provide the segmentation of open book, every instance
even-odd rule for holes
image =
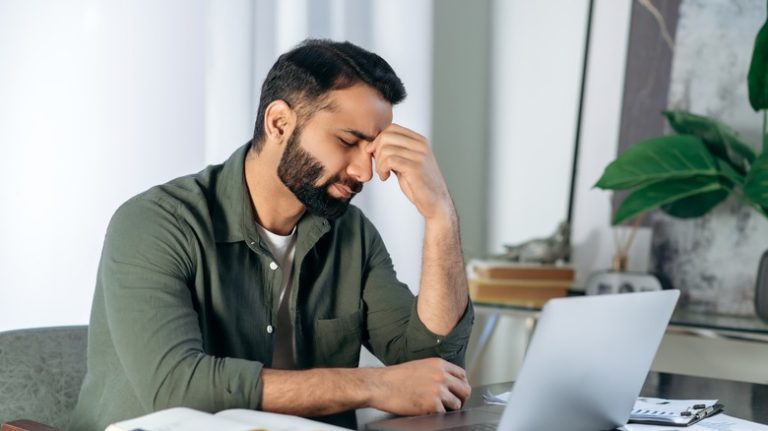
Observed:
[[[265,430],[274,431],[289,430],[312,431],[318,430],[329,431],[342,431],[347,429],[295,416],[243,409],[231,409],[212,414],[188,408],[178,407],[156,412],[136,418],[112,424],[105,431],[207,431],[211,430],[226,431],[250,431]]]

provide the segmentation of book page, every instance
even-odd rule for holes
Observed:
[[[217,413],[216,417],[226,418],[234,421],[251,424],[260,428],[272,431],[285,431],[289,430],[312,431],[318,430],[329,431],[349,431],[345,428],[331,425],[295,416],[266,412],[242,409],[232,409]]]
[[[249,431],[262,429],[246,423],[187,408],[179,407],[160,411],[136,418],[116,423],[109,426],[106,431],[208,431],[212,430],[225,431]]]

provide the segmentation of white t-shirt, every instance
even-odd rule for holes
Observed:
[[[259,235],[264,240],[276,261],[275,263],[283,270],[283,282],[280,292],[285,292],[287,287],[292,281],[293,275],[292,271],[296,245],[296,227],[294,227],[290,234],[286,236],[278,235],[268,230],[256,222],[256,227]]]

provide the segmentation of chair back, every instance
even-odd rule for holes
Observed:
[[[77,399],[86,369],[87,326],[73,326],[25,329],[0,332],[0,423],[23,418],[38,421],[62,429],[66,426]]]

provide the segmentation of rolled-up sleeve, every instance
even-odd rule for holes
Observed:
[[[109,332],[121,366],[143,408],[150,411],[181,405],[212,412],[230,408],[258,408],[262,391],[260,376],[263,365],[259,362],[233,358],[215,357],[205,353],[197,313],[194,308],[189,286],[195,272],[195,249],[190,232],[177,215],[173,204],[143,199],[133,199],[122,206],[110,221],[99,271]]]
[[[474,314],[471,302],[469,301],[462,317],[450,333],[444,336],[438,335],[430,331],[420,319],[416,310],[416,302],[414,301],[408,326],[406,331],[406,338],[410,340],[410,344],[415,347],[422,346],[420,350],[431,353],[427,355],[420,355],[421,357],[428,356],[438,356],[464,368],[464,361],[467,347],[474,319]]]
[[[398,280],[390,257],[380,236],[369,221],[366,226],[366,235],[369,239],[367,246],[367,265],[364,278],[363,291],[363,299],[365,310],[367,335],[366,346],[383,362],[388,365],[430,357],[440,357],[464,368],[465,355],[474,318],[473,308],[470,301],[461,318],[448,335],[440,336],[430,331],[419,318],[416,305],[417,299],[406,286]]]

